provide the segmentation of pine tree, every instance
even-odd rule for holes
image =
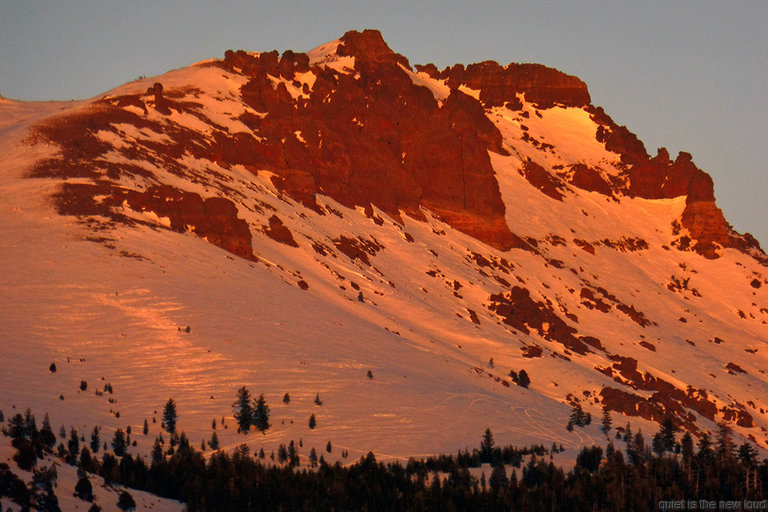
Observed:
[[[730,464],[733,460],[735,451],[735,445],[732,436],[732,432],[729,426],[723,422],[718,424],[718,430],[716,448],[716,452],[719,463],[722,465]]]
[[[164,407],[163,416],[163,420],[162,425],[165,430],[170,434],[174,434],[176,431],[177,417],[177,413],[175,401],[171,397],[166,403]]]
[[[146,418],[145,417],[143,424],[143,428],[142,433],[143,431],[143,435],[148,435],[149,429],[148,422]]]
[[[70,433],[70,437],[67,448],[68,452],[67,463],[74,464],[79,453],[80,449],[79,445],[80,441],[77,431],[73,428],[71,428]]]
[[[319,406],[322,405],[323,402],[320,400],[319,393],[317,393],[315,398],[314,403]]]
[[[23,436],[27,438],[35,437],[38,433],[36,424],[36,420],[30,409],[27,409],[22,422]]]
[[[165,460],[162,447],[160,438],[158,436],[154,442],[151,454],[151,460],[153,466],[158,464]]]
[[[572,410],[570,418],[571,423],[575,426],[581,427],[585,425],[586,419],[586,415],[585,415],[581,405],[577,403],[572,406]]]
[[[714,452],[712,449],[711,441],[709,435],[705,432],[699,439],[697,443],[697,458],[708,464],[712,460],[714,456]]]
[[[744,467],[750,468],[754,466],[756,462],[758,453],[757,449],[748,441],[746,441],[738,448],[738,458],[741,463]]]
[[[314,447],[313,447],[310,452],[309,458],[310,466],[310,467],[314,468],[317,467],[317,455]]]
[[[295,467],[299,465],[299,457],[293,440],[291,440],[289,444],[287,452],[288,462],[290,467]]]
[[[676,442],[675,438],[676,430],[673,420],[668,417],[662,423],[659,433],[661,446],[664,451],[673,452]]]
[[[92,485],[87,476],[88,475],[83,475],[78,481],[75,488],[74,496],[80,499],[85,501],[92,502],[94,498],[93,493],[93,489]]]
[[[687,475],[690,479],[690,472],[691,464],[693,460],[694,453],[692,436],[689,432],[685,432],[682,438],[681,442],[682,462],[683,468]]]
[[[632,450],[630,452],[628,448],[628,456],[631,463],[635,465],[639,465],[643,463],[646,458],[646,449],[644,437],[642,431],[638,431],[634,438],[631,442],[632,446]]]
[[[122,491],[119,497],[117,504],[118,508],[124,511],[130,511],[135,510],[136,504],[131,494],[126,491]]]
[[[262,393],[258,399],[254,401],[254,406],[253,411],[252,422],[256,429],[257,429],[263,433],[270,428],[269,418],[270,412]]]
[[[100,446],[100,436],[98,427],[94,427],[90,437],[90,448],[93,453],[98,453]]]
[[[289,404],[290,402],[290,398],[289,393],[286,392],[284,395],[282,400],[284,404]]]
[[[81,449],[78,465],[78,467],[87,472],[94,472],[95,466],[94,460],[90,450],[85,446]]]
[[[329,453],[333,452],[332,451],[332,445],[330,439],[327,443],[326,447],[326,451]]]
[[[219,441],[218,436],[216,432],[213,432],[213,433],[209,442],[209,447],[214,451],[219,449]]]
[[[56,443],[56,437],[52,430],[49,417],[47,413],[46,413],[39,433],[40,439],[45,446],[49,449],[53,449]]]
[[[603,405],[602,411],[601,426],[601,431],[607,436],[612,428],[612,421],[609,409],[606,405]]]
[[[113,452],[116,456],[121,457],[125,455],[127,446],[125,435],[122,429],[118,428],[115,432],[111,444]]]
[[[308,424],[310,429],[314,429],[316,425],[316,419],[314,414],[311,414]]]
[[[508,480],[505,469],[503,464],[497,464],[493,469],[490,476],[488,483],[490,485],[491,489],[494,494],[498,494],[500,491],[508,486]]]
[[[486,428],[485,432],[484,432],[480,447],[480,454],[482,462],[490,462],[492,458],[492,454],[494,446],[494,441],[492,433],[490,428]]]
[[[233,409],[234,417],[238,424],[238,432],[248,433],[253,421],[253,409],[251,405],[251,395],[247,388],[244,386],[237,391],[237,396],[236,400],[233,404]]]

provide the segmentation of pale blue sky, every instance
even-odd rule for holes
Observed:
[[[392,49],[408,57],[412,64],[432,62],[439,66],[493,59],[501,62],[538,62],[580,77],[588,84],[593,103],[603,106],[614,119],[637,133],[651,153],[665,145],[673,156],[680,150],[692,152],[695,162],[714,177],[718,202],[736,229],[753,233],[768,250],[768,174],[766,170],[768,139],[768,1],[726,2],[691,0],[670,2],[426,1],[229,1],[0,0],[0,94],[9,98],[31,100],[87,98],[142,75],[151,76],[207,58],[221,57],[226,49],[307,51],[352,29],[379,28]]]

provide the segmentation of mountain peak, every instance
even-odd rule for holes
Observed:
[[[363,61],[378,63],[385,62],[393,62],[402,64],[409,69],[410,67],[408,59],[401,55],[396,53],[390,49],[379,30],[371,29],[366,29],[361,32],[353,30],[347,32],[342,36],[337,52],[340,56],[351,56]]]

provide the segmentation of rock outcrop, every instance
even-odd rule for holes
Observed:
[[[457,88],[461,85],[480,91],[480,101],[487,106],[501,106],[506,105],[511,108],[521,107],[517,94],[523,94],[526,101],[536,104],[539,108],[549,108],[556,105],[583,107],[590,104],[590,97],[586,85],[578,78],[539,64],[523,64],[511,63],[504,67],[492,60],[466,66],[459,64],[445,69],[435,76],[446,80],[450,88]],[[421,68],[429,73],[432,68]]]
[[[414,85],[400,66],[408,66],[408,60],[391,51],[376,30],[360,32],[349,32],[342,37],[338,53],[355,57],[355,75],[339,73],[320,66],[311,68],[316,77],[311,96],[295,103],[284,84],[274,85],[268,76],[276,76],[281,65],[280,76],[291,76],[290,66],[303,65],[306,56],[292,53],[279,61],[273,52],[256,55],[228,51],[221,65],[227,69],[240,71],[251,78],[241,90],[244,101],[259,112],[269,112],[265,118],[246,117],[242,121],[253,129],[255,136],[242,133],[220,138],[215,149],[217,161],[270,170],[276,174],[275,184],[290,196],[308,206],[313,206],[315,194],[320,191],[347,206],[376,206],[396,220],[403,212],[415,218],[423,218],[421,207],[429,209],[455,228],[501,249],[509,249],[516,243],[504,220],[505,210],[487,151],[503,152],[501,133],[487,118],[482,105],[471,97],[454,89],[441,105],[427,89]]]

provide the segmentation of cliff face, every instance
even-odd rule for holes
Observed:
[[[596,126],[594,138],[610,152],[618,154],[625,170],[612,177],[580,162],[571,162],[568,177],[542,161],[523,162],[519,171],[532,185],[560,201],[567,194],[567,182],[575,187],[613,197],[623,196],[657,199],[687,196],[689,205],[680,220],[696,250],[709,257],[717,257],[716,247],[755,247],[752,239],[734,235],[715,204],[711,178],[695,166],[689,154],[682,153],[672,162],[664,149],[650,159],[641,141],[625,127],[616,125],[601,108],[592,106],[586,85],[575,77],[538,64],[510,64],[504,67],[489,61],[467,66],[458,65],[439,71],[432,65],[417,66],[420,75],[442,84],[440,93],[422,85],[405,57],[390,50],[378,31],[348,32],[313,63],[309,55],[291,51],[258,53],[227,51],[223,60],[209,64],[245,78],[238,91],[239,99],[248,109],[237,118],[247,130],[217,130],[211,140],[192,130],[173,128],[174,144],[165,144],[161,151],[170,164],[186,151],[225,167],[240,165],[255,172],[261,168],[273,172],[273,184],[287,195],[318,211],[315,196],[320,192],[346,206],[377,207],[396,220],[403,214],[423,220],[425,208],[453,227],[502,251],[523,245],[509,227],[491,155],[509,156],[509,145],[488,113],[500,107],[520,115],[520,124],[525,130],[522,98],[538,110],[575,108],[587,110]],[[206,120],[202,105],[190,99],[180,100],[181,91],[167,91],[157,82],[143,94],[126,95],[100,103],[87,116],[87,126],[82,115],[39,127],[40,137],[61,144],[66,160],[38,164],[35,175],[79,175],[92,173],[81,163],[100,158],[109,148],[93,136],[98,130],[113,131],[115,124],[125,121],[160,132],[169,130],[145,119],[150,108],[168,118],[178,111]],[[531,137],[525,131],[522,140],[545,152],[557,152],[555,146]],[[141,110],[145,117],[125,111],[130,105]],[[113,167],[106,174],[118,175],[120,171]]]
[[[516,94],[525,94],[525,100],[545,109],[558,105],[583,107],[591,103],[586,84],[577,78],[539,64],[523,64],[511,63],[504,67],[493,61],[484,62],[465,66],[458,64],[434,75],[436,78],[445,79],[451,88],[457,88],[462,85],[481,91],[479,99],[486,106],[506,106],[513,109],[518,108],[522,105]]]
[[[376,206],[394,218],[399,218],[401,211],[415,218],[423,218],[421,207],[427,208],[458,229],[501,249],[511,248],[513,238],[504,221],[504,208],[487,151],[501,152],[501,136],[476,100],[455,89],[441,105],[426,88],[416,86],[402,69],[409,61],[390,50],[377,31],[350,32],[340,39],[337,54],[354,58],[354,73],[343,74],[331,68],[313,67],[314,79],[311,95],[294,100],[283,84],[275,85],[266,77],[278,72],[289,83],[306,70],[307,57],[283,56],[278,63],[274,54],[249,55],[242,52],[228,53],[221,66],[228,70],[241,69],[250,79],[241,89],[244,101],[257,111],[269,114],[261,118],[248,116],[243,119],[254,134],[222,139],[219,146],[220,162],[270,168],[278,177],[274,182],[288,195],[311,205],[314,194],[321,190],[345,206]]]

